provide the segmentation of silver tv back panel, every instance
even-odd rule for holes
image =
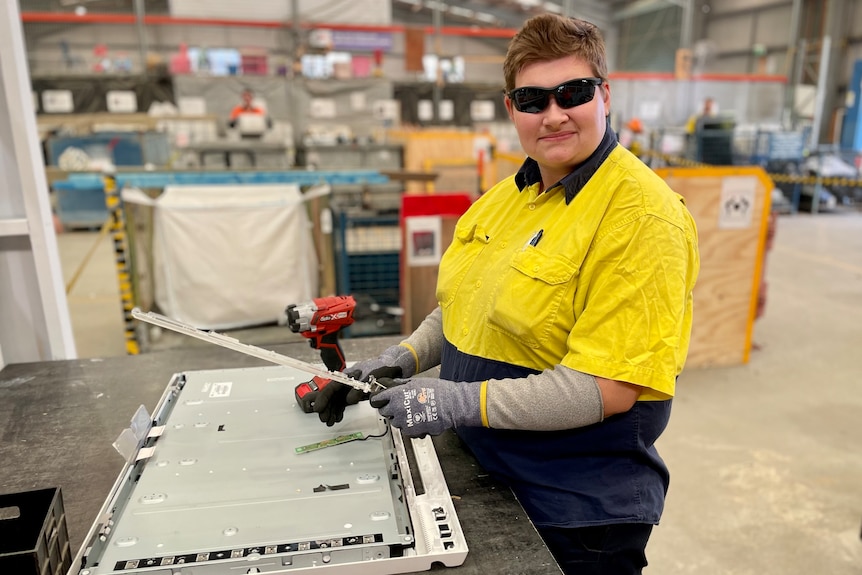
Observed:
[[[294,387],[311,376],[290,366],[187,372],[174,375],[152,416],[141,409],[115,445],[128,460],[69,572],[78,575],[233,575],[249,573],[285,574],[324,573],[357,575],[392,574],[428,570],[435,561],[454,567],[466,559],[467,547],[430,438],[406,440],[365,402],[347,409],[344,421],[330,428],[320,423],[315,414],[305,414],[294,399]]]

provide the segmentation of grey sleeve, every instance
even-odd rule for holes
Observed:
[[[438,366],[440,364],[443,342],[442,311],[439,305],[429,314],[409,337],[400,343],[410,347],[415,354],[418,366],[415,373],[420,373],[428,369]]]
[[[488,380],[486,405],[487,413],[487,425],[492,428],[546,431],[562,430],[582,427],[603,421],[604,407],[600,389],[595,377],[557,364],[554,368],[524,378],[493,380]]]

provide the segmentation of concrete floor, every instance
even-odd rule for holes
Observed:
[[[652,567],[646,572],[659,574],[862,574],[862,394],[860,353],[862,349],[862,214],[781,217],[778,223],[776,241],[767,263],[768,297],[766,314],[755,326],[754,341],[761,349],[752,353],[750,364],[733,368],[690,370],[682,375],[669,427],[658,446],[671,470],[671,487],[662,524],[655,532],[648,551]]]
[[[57,239],[64,280],[67,288],[67,297],[77,352],[80,358],[112,357],[126,354],[123,314],[117,279],[113,244],[110,235],[102,236],[97,232],[72,231],[58,234]],[[87,255],[91,249],[95,250],[87,262]],[[69,284],[77,274],[74,285]]]
[[[120,299],[113,243],[110,235],[101,236],[95,231],[71,231],[57,235],[58,246],[74,335],[78,358],[95,358],[126,355],[125,336],[122,305]],[[253,329],[241,329],[230,331],[231,335],[246,343],[257,345],[275,344],[304,339],[284,326],[271,325]],[[203,346],[211,344],[155,327],[149,331],[151,340],[147,342],[147,349],[158,350],[181,346]]]
[[[671,470],[671,487],[662,524],[655,530],[648,549],[650,564],[645,573],[656,575],[719,575],[862,574],[862,383],[862,213],[781,216],[767,268],[769,287],[766,315],[756,325],[754,339],[757,347],[749,364],[732,368],[687,370],[681,378],[670,425],[658,445]],[[122,319],[110,241],[94,232],[73,232],[58,236],[65,277],[69,280],[94,241],[99,247],[68,297],[79,357],[101,357],[125,354]],[[296,337],[285,328],[268,329],[255,337],[250,331],[239,338],[252,343]],[[175,345],[203,343],[180,336]]]

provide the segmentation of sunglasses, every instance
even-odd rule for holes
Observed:
[[[552,88],[546,88],[531,86],[523,87],[512,90],[508,95],[516,110],[523,113],[538,114],[545,110],[549,103],[551,94],[559,106],[564,109],[569,109],[589,102],[594,98],[595,88],[603,83],[603,79],[592,77],[570,80]]]

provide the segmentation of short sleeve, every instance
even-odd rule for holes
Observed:
[[[673,397],[676,377],[682,369],[688,349],[692,316],[692,292],[699,265],[695,240],[686,229],[656,216],[646,215],[619,227],[597,240],[585,260],[575,303],[576,322],[567,340],[568,352],[561,363],[570,368],[601,377],[633,383],[650,389],[655,399]]]

